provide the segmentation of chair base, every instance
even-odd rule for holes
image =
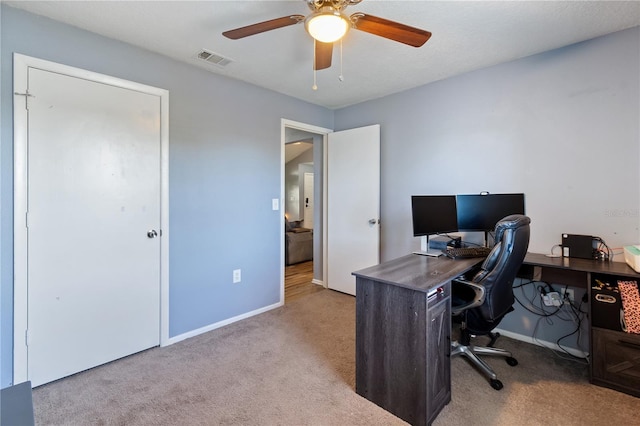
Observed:
[[[494,389],[499,390],[503,387],[502,383],[498,380],[497,376],[490,366],[477,355],[497,356],[504,357],[509,365],[513,366],[517,365],[517,360],[513,357],[511,352],[503,349],[460,344],[459,342],[452,342],[451,357],[459,356],[463,356],[475,367],[483,374],[485,375]]]

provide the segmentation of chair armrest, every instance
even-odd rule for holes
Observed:
[[[456,316],[468,309],[478,306],[482,305],[485,299],[485,288],[481,285],[468,280],[463,278],[458,278],[452,281],[456,283],[462,284],[470,288],[474,293],[473,299],[462,305],[452,306],[452,315]]]

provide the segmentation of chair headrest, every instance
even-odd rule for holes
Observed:
[[[495,241],[497,242],[502,239],[502,235],[506,230],[511,229],[516,229],[525,226],[529,225],[531,221],[529,217],[524,215],[510,215],[500,220],[496,225],[495,230]]]

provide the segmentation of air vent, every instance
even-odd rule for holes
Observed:
[[[197,58],[212,64],[223,67],[227,65],[232,62],[232,60],[215,53],[202,49],[197,55]]]

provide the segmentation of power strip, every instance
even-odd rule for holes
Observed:
[[[543,296],[543,303],[547,306],[554,306],[558,307],[562,305],[562,300],[558,292],[550,292],[544,295]]]

